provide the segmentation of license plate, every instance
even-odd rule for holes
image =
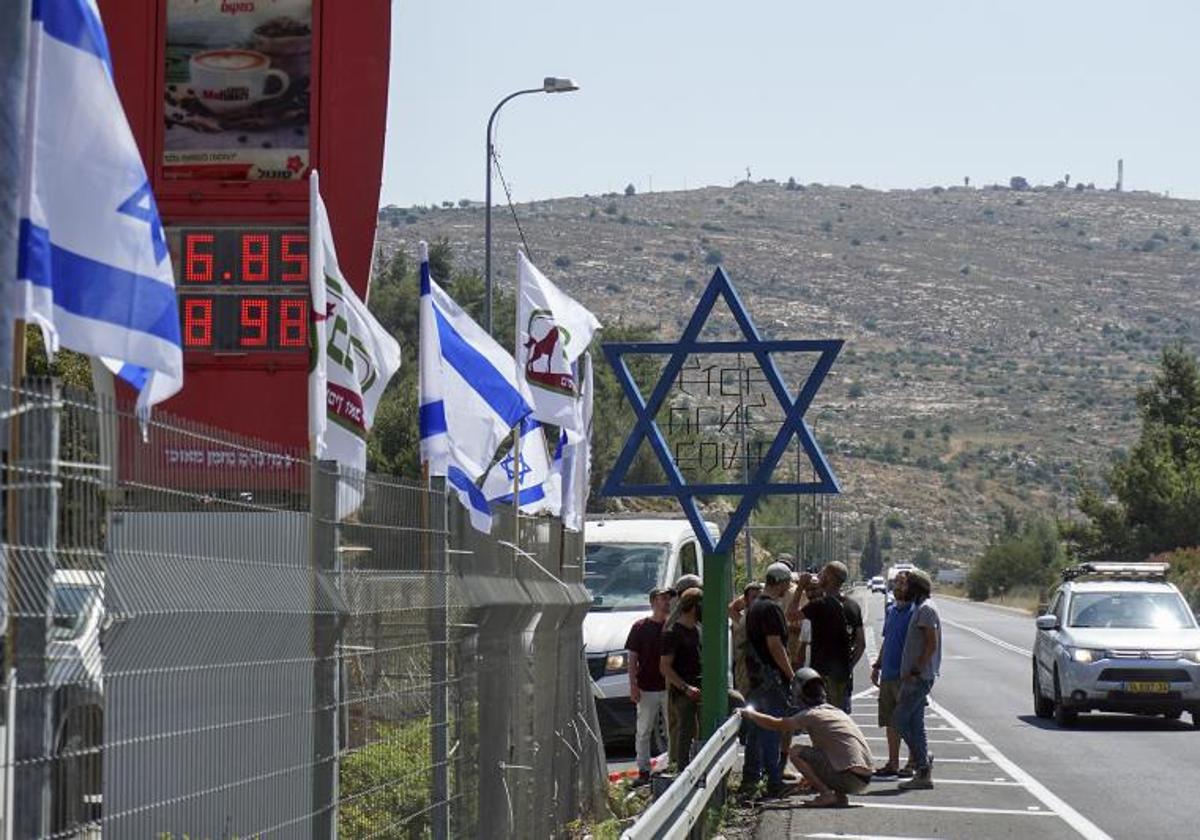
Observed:
[[[1133,681],[1124,683],[1124,690],[1129,693],[1156,694],[1170,693],[1170,683],[1166,681]]]

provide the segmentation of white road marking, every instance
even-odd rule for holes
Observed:
[[[957,785],[980,786],[1011,787],[1019,787],[1023,786],[1019,782],[1003,780],[980,780],[958,779],[949,779],[937,778],[934,785]]]
[[[858,800],[854,805],[859,807],[895,810],[910,810],[940,812],[976,814],[990,814],[1038,817],[1051,817],[1056,815],[1048,811],[1033,811],[1012,809],[977,807],[968,807],[885,803],[865,802]]]
[[[964,738],[960,738],[953,740],[926,739],[928,744],[954,745],[965,746],[973,746]],[[886,736],[863,736],[866,741],[887,741]]]
[[[865,834],[821,833],[803,835],[807,838],[813,838],[823,840],[938,840],[935,838],[927,838],[900,836]]]
[[[943,618],[942,623],[949,626],[968,632],[999,647],[1022,655],[1028,657],[1032,657],[1032,651],[1010,643],[989,634],[976,628]]]
[[[1037,799],[1066,822],[1087,840],[1113,840],[1110,836],[1039,782],[1031,775],[1005,756],[995,747],[971,728],[931,698],[930,707],[934,709],[948,722],[954,726],[1010,777],[1019,782]],[[1028,812],[1042,815],[1050,812]]]
[[[964,758],[943,758],[939,756],[935,758],[935,764],[938,765],[948,763],[958,763],[975,764],[984,763],[984,759],[979,756],[972,756]]]

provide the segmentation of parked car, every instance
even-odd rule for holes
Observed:
[[[703,575],[703,553],[687,519],[651,518],[601,518],[587,521],[585,534],[586,554],[584,583],[592,595],[593,603],[583,625],[586,658],[595,689],[597,711],[605,744],[632,739],[635,733],[636,709],[629,696],[628,657],[625,645],[630,628],[637,620],[650,614],[648,592],[656,586],[670,586],[683,574]],[[717,526],[706,522],[714,541],[718,536]],[[659,733],[657,747],[665,747],[665,733]]]
[[[886,591],[886,584],[885,579],[881,576],[876,576],[871,578],[868,584],[869,591],[873,593],[882,593]]]
[[[1033,653],[1032,686],[1034,709],[1039,718],[1052,718],[1061,726],[1073,726],[1079,713],[1090,711],[1122,712],[1178,719],[1186,710],[1194,727],[1200,729],[1200,626],[1179,590],[1166,580],[1166,563],[1092,563],[1073,567],[1063,572],[1063,582],[1052,594],[1046,613],[1038,617]]]

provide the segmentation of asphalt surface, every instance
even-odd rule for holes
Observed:
[[[927,719],[935,766],[935,790],[901,792],[894,781],[877,781],[847,809],[805,810],[799,796],[763,807],[757,836],[873,840],[936,838],[1155,838],[1200,837],[1200,821],[1191,813],[1200,790],[1200,732],[1184,721],[1102,714],[1082,715],[1076,728],[1063,730],[1033,715],[1031,688],[1032,617],[1001,608],[934,597],[943,618],[944,658]],[[886,759],[886,743],[876,723],[874,695],[866,669],[881,630],[883,598],[860,589],[854,593],[865,605],[869,649],[856,675],[854,713],[880,763]]]

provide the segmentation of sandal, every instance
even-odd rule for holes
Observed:
[[[888,778],[897,777],[899,773],[899,768],[889,765],[883,765],[873,771],[872,775],[877,778]]]
[[[801,808],[810,808],[814,809],[821,808],[831,808],[844,807],[849,802],[835,794],[827,800],[823,794],[819,796],[801,803]]]

